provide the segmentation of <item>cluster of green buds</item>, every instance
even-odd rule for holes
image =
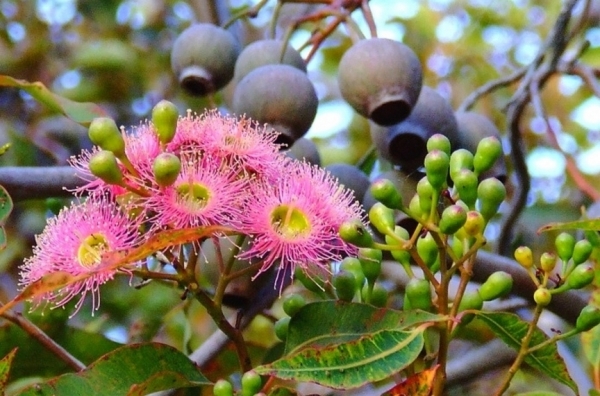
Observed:
[[[449,139],[445,135],[435,134],[427,142],[427,153],[424,160],[425,176],[417,183],[415,194],[406,204],[394,183],[387,179],[378,179],[372,183],[370,191],[377,202],[371,207],[368,213],[371,227],[378,232],[375,236],[359,222],[349,222],[342,225],[339,232],[342,238],[360,248],[359,257],[345,259],[341,265],[341,271],[334,276],[333,282],[338,298],[349,301],[357,298],[357,291],[365,286],[371,293],[366,300],[373,303],[373,294],[381,267],[381,251],[387,251],[394,260],[401,264],[409,277],[404,302],[405,309],[433,310],[434,304],[433,291],[435,284],[435,274],[440,271],[457,271],[486,242],[484,232],[487,225],[497,213],[506,196],[506,190],[502,182],[495,178],[482,178],[483,174],[491,169],[502,154],[501,142],[495,137],[488,137],[481,140],[474,154],[463,148],[452,152]],[[480,309],[484,302],[505,296],[512,286],[512,278],[506,272],[493,275],[473,296],[465,296],[460,305],[464,309]],[[402,212],[419,223],[413,233],[397,224],[398,212]],[[415,274],[411,267],[416,264],[421,268],[423,275]]]
[[[289,325],[291,319],[300,309],[304,307],[307,303],[305,299],[302,295],[296,293],[292,293],[287,295],[283,300],[282,306],[285,316],[284,316],[276,321],[274,327],[275,334],[280,340],[284,341],[287,337]]]
[[[235,393],[233,385],[230,381],[223,379],[218,380],[213,387],[213,396],[232,396],[236,394],[243,396],[251,396],[262,395],[261,390],[263,386],[263,382],[261,376],[254,371],[251,370],[244,373],[241,378],[241,389],[239,393]]]
[[[588,261],[594,249],[593,245],[586,239],[577,240],[570,233],[562,232],[555,239],[555,253],[543,252],[536,263],[534,259],[532,250],[526,246],[519,246],[514,253],[515,260],[527,270],[537,288],[533,296],[535,302],[540,306],[547,306],[552,300],[552,296],[569,290],[575,290],[584,288],[593,282],[595,274],[594,268]],[[585,332],[600,323],[600,308],[589,304],[582,310],[576,324],[576,330]]]
[[[92,174],[109,184],[120,186],[131,190],[132,186],[127,184],[123,175],[123,170],[137,177],[137,172],[127,157],[123,133],[117,126],[113,119],[106,117],[102,117],[92,120],[88,130],[88,135],[92,143],[101,149],[94,153],[89,162],[89,168]],[[179,114],[175,105],[169,101],[163,100],[152,109],[152,122],[161,145],[163,148],[174,138]],[[161,186],[168,186],[175,182],[180,171],[181,165],[179,158],[173,154],[164,152],[157,156],[153,164],[153,171],[157,184]]]

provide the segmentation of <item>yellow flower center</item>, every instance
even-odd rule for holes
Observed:
[[[99,233],[95,233],[86,237],[80,245],[78,249],[77,256],[80,266],[90,269],[100,264],[102,254],[108,250],[109,250],[109,245],[107,240],[103,234]]]
[[[179,198],[184,201],[194,209],[200,209],[205,207],[211,197],[211,191],[203,185],[198,183],[182,183],[176,187],[176,191]]]
[[[279,205],[271,214],[271,223],[275,231],[285,238],[295,238],[299,236],[303,236],[309,233],[311,229],[311,225],[308,219],[304,213],[296,207],[289,205]]]

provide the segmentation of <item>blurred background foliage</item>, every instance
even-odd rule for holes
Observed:
[[[152,106],[162,99],[172,100],[180,108],[200,112],[210,103],[188,96],[180,89],[170,67],[169,53],[176,36],[194,21],[210,21],[222,24],[226,18],[250,6],[247,0],[106,0],[0,0],[0,74],[43,83],[55,92],[73,100],[99,103],[121,125],[135,125],[149,117]],[[379,36],[400,39],[415,51],[423,65],[424,84],[435,88],[457,109],[467,96],[486,82],[512,73],[531,62],[547,36],[560,9],[561,1],[531,0],[402,0],[374,0],[370,1]],[[581,206],[592,203],[566,172],[566,155],[574,159],[585,178],[600,189],[600,100],[578,76],[552,75],[541,97],[558,135],[559,148],[549,142],[543,122],[529,109],[521,123],[532,185],[527,207],[520,220],[516,236],[539,251],[548,248],[548,240],[535,236],[538,227],[549,222],[578,219]],[[155,283],[138,290],[126,286],[128,278],[106,285],[100,310],[94,317],[79,315],[69,323],[81,329],[103,334],[117,342],[158,339],[190,352],[214,329],[196,302],[180,301],[177,290]],[[34,166],[66,165],[68,157],[89,146],[86,129],[61,116],[57,116],[18,89],[2,88],[0,92],[0,144],[11,142],[11,149],[0,158],[1,165]],[[359,162],[371,146],[368,122],[341,100],[336,80],[338,60],[353,41],[343,26],[325,41],[307,67],[320,99],[318,115],[308,135],[318,146],[323,164]],[[18,266],[29,253],[36,233],[41,232],[52,207],[64,205],[63,201],[32,200],[18,202],[7,226],[9,245],[0,255],[0,299],[6,300],[16,294]],[[489,117],[504,134],[505,154],[510,154],[506,136],[505,109],[517,86],[511,84],[479,99],[473,109]],[[580,60],[592,66],[600,66],[600,1],[592,1],[582,33],[591,44]],[[265,37],[275,0],[271,2],[255,18],[239,20],[232,28],[240,40],[246,44]],[[312,10],[316,5],[285,4],[278,23],[277,34],[280,38],[292,19]],[[307,23],[292,35],[291,44],[297,48],[308,38],[316,25]],[[232,83],[216,96],[217,104],[226,112],[233,92]],[[0,327],[0,357],[7,353],[8,326]],[[368,34],[367,24],[356,11],[356,23]],[[259,340],[265,348],[273,339],[272,335]],[[489,238],[493,240],[500,229],[491,226]],[[98,355],[107,348],[106,343],[98,342]],[[583,18],[580,3],[573,18]],[[56,315],[55,321],[66,321],[66,315]],[[386,164],[379,164],[374,173],[386,169]],[[513,177],[508,184],[510,194]]]

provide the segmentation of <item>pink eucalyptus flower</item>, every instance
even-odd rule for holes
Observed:
[[[279,260],[278,277],[282,269],[291,266],[292,275],[296,267],[300,267],[309,277],[324,270],[329,271],[329,262],[340,260],[343,256],[356,253],[356,248],[339,238],[338,230],[342,222],[356,218],[363,219],[364,215],[350,191],[343,188],[323,169],[302,162],[290,161],[285,173],[274,184],[266,183],[254,185],[250,198],[246,203],[241,229],[253,239],[250,248],[238,256],[242,259],[260,258],[265,261],[258,274],[265,272]],[[276,283],[280,288],[284,281],[279,278]]]
[[[144,200],[144,204],[147,210],[154,213],[149,219],[157,228],[181,228],[214,225],[234,226],[241,215],[241,207],[247,188],[248,180],[240,177],[228,167],[223,167],[219,160],[204,156],[200,156],[192,152],[182,152],[181,157],[181,170],[175,182],[170,186],[152,188],[150,197]]]
[[[58,272],[65,272],[74,276],[90,274],[88,278],[35,298],[38,304],[45,300],[55,306],[62,306],[73,298],[80,297],[75,306],[75,313],[80,309],[87,293],[91,293],[93,310],[98,309],[100,303],[99,294],[99,287],[113,278],[118,269],[112,268],[103,268],[102,258],[105,253],[135,247],[139,240],[140,220],[133,220],[115,204],[100,195],[79,204],[74,204],[62,210],[57,217],[49,219],[46,227],[42,233],[36,237],[36,245],[33,251],[33,256],[25,260],[22,270],[20,283],[25,287],[39,280],[43,277]]]
[[[222,160],[223,163],[244,173],[260,177],[272,177],[279,172],[279,165],[283,157],[279,152],[280,146],[275,143],[278,134],[264,127],[260,127],[252,121],[247,119],[238,120],[229,116],[224,116],[215,111],[209,111],[199,116],[189,113],[185,118],[180,118],[175,136],[168,146],[168,150],[176,153],[182,150],[194,150],[207,156]]]

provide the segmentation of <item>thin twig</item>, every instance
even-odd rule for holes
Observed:
[[[456,112],[462,112],[470,110],[479,99],[484,96],[491,93],[497,89],[511,85],[520,79],[525,75],[527,68],[524,67],[507,76],[490,81],[477,89],[467,96],[459,106]]]
[[[556,72],[561,57],[566,47],[565,33],[570,20],[572,9],[578,0],[569,0],[563,7],[544,46],[540,50],[535,59],[528,68],[517,91],[508,105],[507,112],[508,127],[511,147],[511,155],[515,173],[519,182],[516,192],[516,196],[512,201],[509,212],[502,227],[498,243],[498,252],[504,255],[508,255],[510,250],[512,238],[512,231],[522,211],[525,207],[531,183],[526,163],[520,127],[521,118],[525,108],[531,99],[531,88],[536,87],[533,92],[539,92],[544,86],[550,76]],[[548,62],[544,63],[544,59],[549,56]]]
[[[48,350],[64,362],[75,371],[78,372],[86,368],[85,364],[73,356],[66,350],[58,344],[43,331],[33,323],[24,317],[19,313],[13,313],[9,311],[3,313],[2,317],[8,320],[21,328],[28,334],[39,342]]]

